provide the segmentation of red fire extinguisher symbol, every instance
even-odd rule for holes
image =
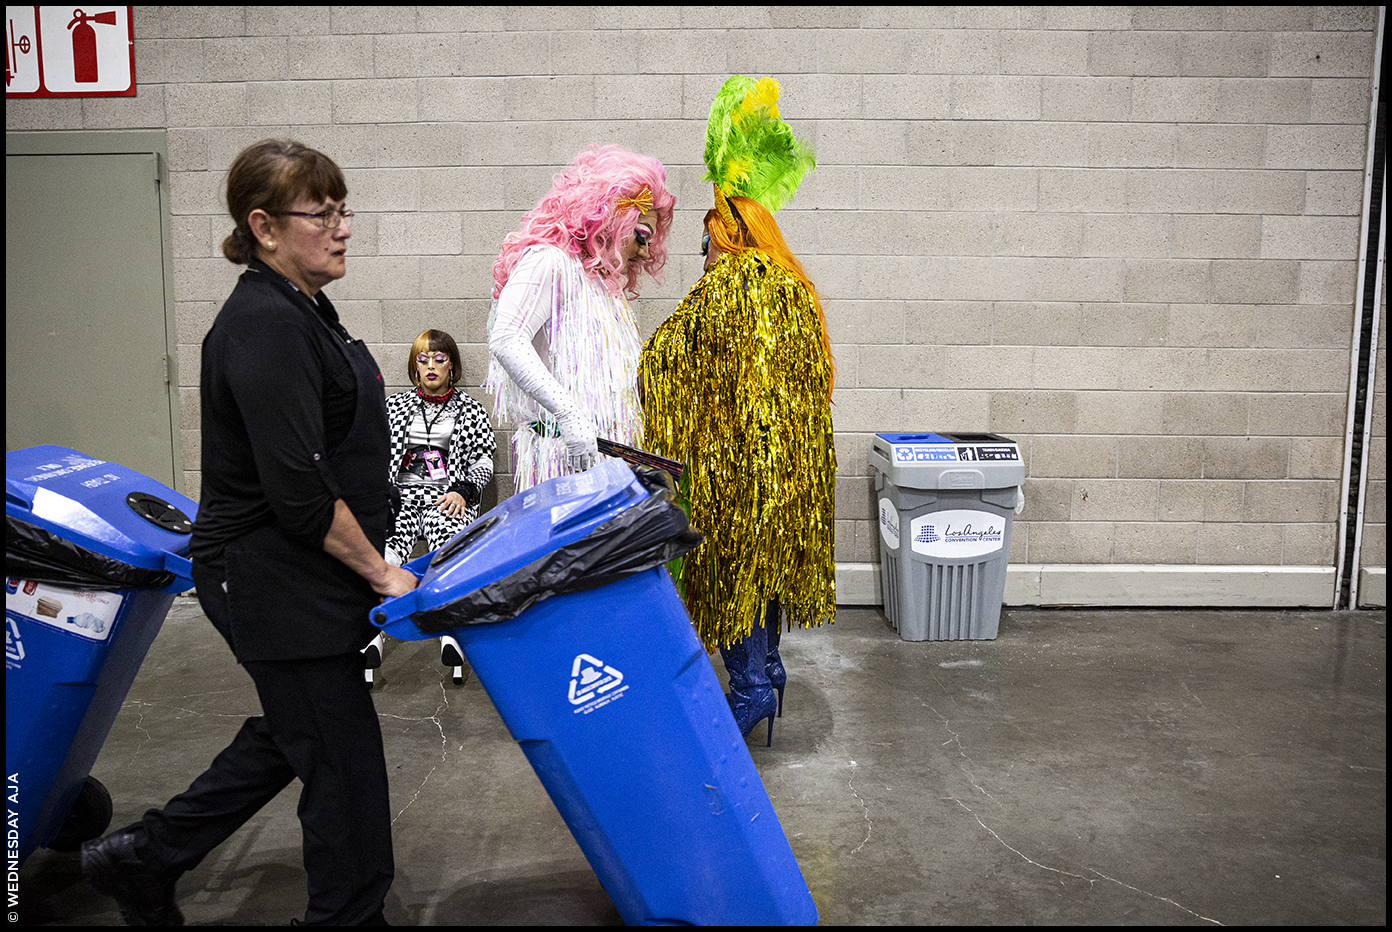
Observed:
[[[74,9],[73,18],[66,27],[72,31],[74,78],[75,83],[96,83],[98,79],[98,65],[96,35],[95,30],[87,23],[94,22],[113,26],[117,24],[117,12],[110,11],[89,16],[80,9]]]

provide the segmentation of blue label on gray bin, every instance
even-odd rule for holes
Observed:
[[[917,445],[911,446],[895,445],[893,449],[895,462],[901,464],[935,462],[958,462],[958,453],[953,447],[938,445]]]

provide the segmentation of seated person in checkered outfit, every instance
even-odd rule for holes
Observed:
[[[419,538],[424,537],[429,551],[439,549],[477,517],[483,488],[492,480],[495,437],[483,405],[455,386],[462,373],[457,345],[449,333],[431,328],[421,333],[412,344],[407,362],[414,389],[392,395],[386,402],[392,445],[390,473],[401,499],[392,535],[386,543],[385,561],[398,567],[409,558]],[[456,640],[446,635],[441,639],[441,663],[454,669],[455,683],[462,682],[462,657]],[[368,680],[381,659],[381,635],[364,650]]]

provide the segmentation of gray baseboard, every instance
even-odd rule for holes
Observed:
[[[1323,567],[1117,565],[1024,565],[1008,565],[1003,604],[1024,606],[1069,605],[1173,607],[1331,607],[1333,598],[1334,569]],[[843,563],[837,566],[838,604],[848,606],[882,605],[879,564]],[[1386,608],[1386,567],[1361,568],[1358,608]],[[182,594],[194,597],[194,589]]]
[[[1364,567],[1360,569],[1358,600],[1358,608],[1383,608],[1387,607],[1386,588],[1386,566],[1378,567]]]
[[[1327,608],[1333,605],[1335,574],[1333,567],[1292,566],[1066,565],[1008,565],[1003,604],[1023,606],[1082,605],[1125,607],[1306,607]],[[844,563],[837,566],[837,603],[849,606],[882,604],[879,564]],[[1360,582],[1360,608],[1385,604],[1385,568],[1378,571],[1366,570]]]

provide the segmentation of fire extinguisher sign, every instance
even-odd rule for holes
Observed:
[[[7,48],[6,98],[39,97],[136,96],[132,7],[10,6],[6,7],[5,40]]]

